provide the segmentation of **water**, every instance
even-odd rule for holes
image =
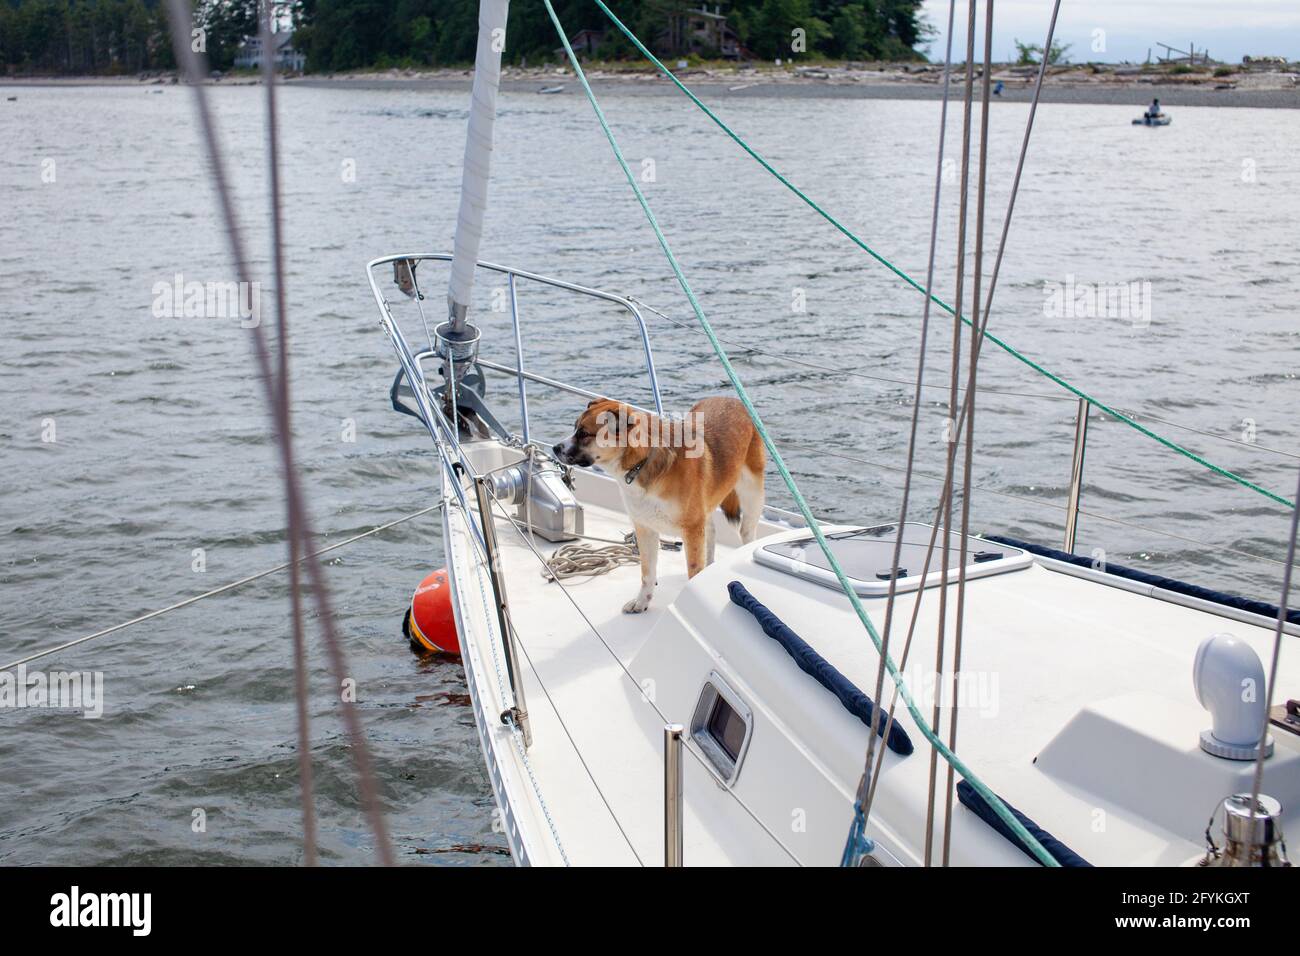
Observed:
[[[0,398],[5,477],[0,515],[0,665],[283,561],[284,513],[265,412],[238,320],[155,317],[155,283],[233,279],[186,91],[21,88],[3,107]],[[1290,498],[1297,460],[1264,450],[1300,451],[1297,297],[1300,112],[1181,108],[1169,129],[1130,128],[1137,107],[1050,105],[1041,110],[996,298],[991,330],[1109,403],[1206,432],[1150,423],[1156,430]],[[296,863],[301,857],[285,576],[278,574],[32,666],[104,672],[107,708],[99,721],[41,711],[0,711],[0,863]],[[801,360],[855,368],[872,379],[820,372],[738,347],[730,351],[809,497],[829,519],[893,520],[903,464],[910,389],[914,369],[921,298],[813,215],[679,99],[606,93],[603,99],[627,154],[721,336]],[[374,255],[450,248],[467,94],[289,87],[282,98],[295,429],[303,477],[322,541],[334,541],[429,504],[434,478],[428,442],[386,403],[395,358],[379,330],[362,266]],[[458,664],[412,656],[398,631],[413,586],[442,561],[435,517],[424,517],[329,555],[328,575],[394,840],[405,863],[505,863]],[[576,96],[503,95],[485,258],[644,298],[681,322],[691,316],[585,103]],[[1091,421],[1084,507],[1124,523],[1082,519],[1079,551],[1276,601],[1287,512],[1100,416]],[[731,100],[723,114],[776,164],[904,270],[924,277],[938,103],[797,98]],[[1075,406],[1044,380],[990,346],[977,418],[974,527],[1059,544]],[[631,326],[611,312],[568,306],[526,287],[520,291],[532,368],[635,401],[647,398]],[[313,640],[312,737],[324,859],[352,864],[374,859],[322,654]],[[266,256],[260,91],[248,87],[213,90],[251,248]],[[726,384],[702,337],[650,316],[666,405],[679,410]],[[1047,317],[1043,283],[1150,281],[1150,318]],[[996,103],[990,140],[989,245],[996,242],[1027,107]],[[941,472],[946,388],[926,392],[918,470]],[[490,280],[478,286],[487,357],[514,359]],[[533,390],[534,433],[558,437],[577,411],[573,401]],[[956,168],[951,171],[937,290],[951,299]],[[946,383],[950,327],[936,316],[927,381]],[[933,509],[938,486],[918,477],[914,519]],[[497,377],[493,395],[512,412],[514,386]],[[423,277],[436,316],[442,278]],[[952,116],[948,155],[958,154],[959,115]]]

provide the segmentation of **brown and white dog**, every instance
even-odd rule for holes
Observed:
[[[688,576],[693,577],[714,560],[715,536],[712,515],[718,507],[738,529],[742,542],[752,542],[764,505],[764,446],[742,403],[732,397],[702,399],[681,422],[670,422],[610,399],[593,400],[576,421],[574,434],[552,448],[560,462],[583,467],[597,465],[616,478],[627,513],[633,521],[640,558],[641,586],[637,596],[622,607],[627,614],[646,610],[656,585],[660,535],[680,535],[684,542]]]

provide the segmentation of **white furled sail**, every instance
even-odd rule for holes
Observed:
[[[502,51],[504,47],[509,0],[480,0],[479,27],[471,105],[463,167],[463,176],[448,295],[449,316],[453,333],[463,329],[470,301],[485,215]]]

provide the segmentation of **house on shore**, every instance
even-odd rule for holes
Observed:
[[[706,57],[736,60],[750,59],[754,56],[741,42],[739,35],[727,22],[727,18],[716,4],[712,11],[703,5],[698,9],[688,10],[669,16],[651,44],[661,56],[674,56],[694,54]],[[581,59],[594,58],[597,50],[606,40],[607,30],[582,29],[568,38],[575,54]],[[562,61],[566,53],[562,46],[552,52]]]
[[[569,42],[576,56],[582,59],[593,57],[597,49],[604,41],[606,34],[604,30],[582,29],[569,38]],[[566,57],[566,51],[564,46],[556,47],[553,52],[561,61]]]
[[[305,55],[294,48],[292,43],[293,31],[287,30],[272,34],[272,43],[275,69],[281,72],[301,72],[305,67]],[[260,69],[263,62],[263,45],[260,35],[253,35],[245,38],[238,47],[234,61],[234,67],[241,69]]]
[[[708,57],[737,60],[752,58],[752,53],[744,47],[736,30],[728,24],[726,15],[722,14],[720,5],[715,5],[711,12],[703,3],[699,9],[686,11],[670,17],[667,25],[656,38],[656,44],[665,55],[697,54]]]

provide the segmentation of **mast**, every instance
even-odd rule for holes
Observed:
[[[467,319],[485,216],[502,52],[504,45],[509,0],[479,0],[479,26],[471,104],[464,157],[462,183],[448,293],[448,321],[436,329],[439,355],[452,359],[443,370],[450,381],[453,365],[458,379],[476,356],[479,332]]]

